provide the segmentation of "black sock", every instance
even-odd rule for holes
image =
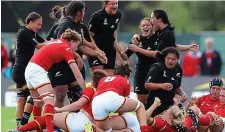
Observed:
[[[17,127],[19,127],[21,123],[21,119],[16,119],[16,123]]]
[[[23,117],[21,121],[21,125],[24,125],[28,123],[31,113],[25,112],[23,113]]]
[[[83,92],[81,87],[79,85],[75,85],[77,86],[74,86],[68,89],[68,90],[67,94],[70,101],[70,103],[72,103],[76,101],[81,97]]]

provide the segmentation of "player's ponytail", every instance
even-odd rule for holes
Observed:
[[[120,65],[115,68],[114,74],[116,75],[120,75],[124,77],[126,76],[129,77],[131,72],[132,72],[132,71],[129,66],[128,64],[122,64]]]
[[[56,20],[59,20],[62,16],[63,15],[62,12],[62,8],[59,6],[57,5],[52,8],[52,12],[50,13],[50,17]]]
[[[68,41],[68,42],[72,40],[75,41],[81,41],[81,36],[78,32],[74,31],[69,28],[70,29],[65,30],[65,32],[61,35],[61,39],[62,38]]]

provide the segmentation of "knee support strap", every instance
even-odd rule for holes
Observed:
[[[27,101],[27,103],[34,105],[33,99],[30,95]]]
[[[41,99],[50,98],[54,98],[54,94],[51,92],[48,92],[44,93],[39,96]]]
[[[137,106],[134,111],[136,111],[140,108],[141,104],[139,100]]]

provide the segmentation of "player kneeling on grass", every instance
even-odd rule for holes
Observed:
[[[130,85],[128,79],[130,75],[131,71],[128,65],[126,63],[125,65],[121,65],[116,68],[114,74],[116,75],[106,77],[100,80],[92,103],[92,108],[93,116],[95,120],[96,124],[97,127],[107,132],[111,132],[112,130],[112,126],[110,126],[108,117],[111,112],[116,112],[120,113],[129,112],[135,111],[137,115],[137,118],[141,127],[141,131],[143,132],[147,132],[147,123],[145,111],[143,104],[140,101],[129,98],[126,97],[129,96],[130,92]]]
[[[29,88],[32,98],[33,96],[34,101],[43,101],[45,105],[44,110],[44,115],[46,123],[46,128],[48,132],[54,132],[53,121],[54,105],[53,107],[54,100],[54,96],[52,91],[52,87],[49,79],[47,73],[53,64],[66,60],[72,70],[74,75],[77,79],[78,84],[83,88],[85,88],[85,83],[81,73],[80,72],[75,62],[73,54],[73,51],[77,50],[78,45],[79,45],[81,40],[80,35],[76,32],[75,32],[70,29],[68,29],[62,34],[61,39],[58,39],[48,42],[46,46],[42,47],[31,59],[25,71],[25,76],[28,88]]]

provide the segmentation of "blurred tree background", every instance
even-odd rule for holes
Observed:
[[[224,13],[225,15],[224,1],[123,1],[119,3],[119,8],[123,15],[119,29],[120,32],[139,32],[138,26],[140,21],[143,17],[150,17],[151,13],[154,8],[161,8],[167,11],[169,18],[171,22],[176,28],[176,32],[187,33],[205,31],[225,31],[225,20]],[[43,26],[42,31],[48,31],[52,25],[53,21],[49,16],[51,9],[54,5],[64,5],[68,3],[68,1],[2,1],[1,15],[2,19],[1,32],[16,32],[19,26],[18,21],[20,17],[20,22],[25,19],[29,12],[35,11],[43,16]],[[91,14],[101,8],[101,1],[86,1],[86,13],[84,21],[85,24],[88,24]]]

